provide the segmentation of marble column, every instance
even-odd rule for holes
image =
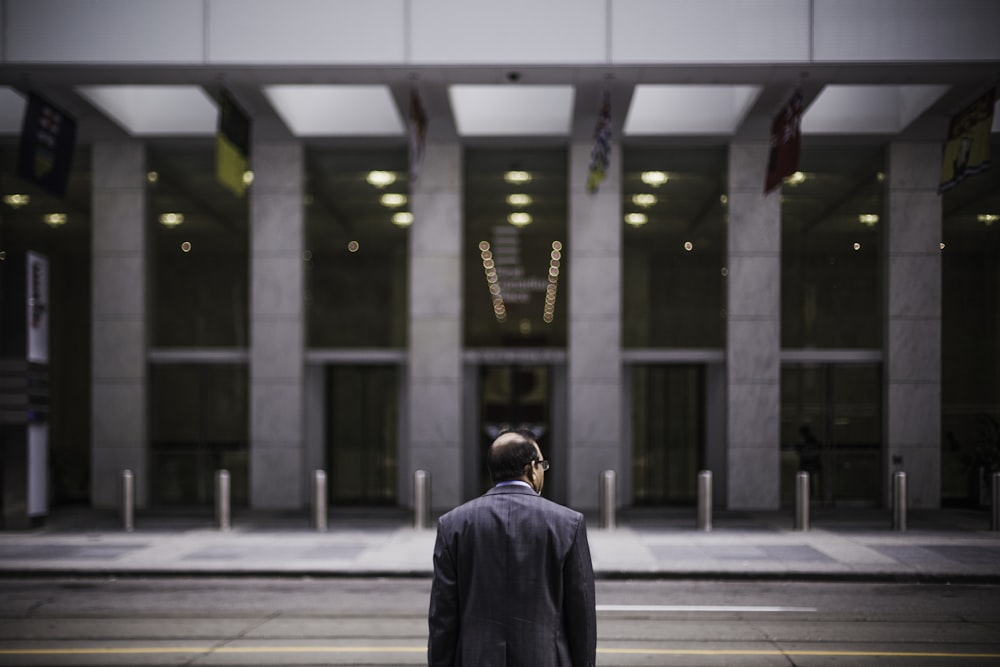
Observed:
[[[568,481],[568,504],[579,510],[593,510],[598,508],[600,474],[607,469],[616,471],[620,480],[630,477],[623,468],[627,460],[622,434],[623,430],[621,337],[622,259],[621,147],[613,146],[607,175],[596,193],[587,193],[586,184],[592,140],[574,142],[571,147],[569,173],[569,229],[564,253],[568,284]]]
[[[780,435],[780,244],[781,238],[780,195],[777,190],[765,197],[763,193],[768,150],[768,141],[731,143],[729,154],[727,320],[727,462],[726,471],[727,505],[729,509],[777,509],[780,501],[779,455]]]
[[[462,338],[462,248],[478,253],[476,245],[463,244],[462,173],[462,150],[459,143],[427,143],[418,181],[411,185],[411,208],[414,218],[409,235],[409,343],[407,378],[407,401],[408,447],[401,443],[400,504],[412,505],[412,477],[415,470],[425,470],[431,474],[432,506],[437,511],[449,509],[462,501]]]
[[[92,155],[92,275],[91,486],[91,502],[95,508],[118,508],[121,471],[130,468],[135,474],[137,507],[145,507],[148,501],[148,476],[147,361],[146,237],[145,148],[139,141],[95,142]]]
[[[942,217],[941,200],[936,191],[940,170],[940,143],[894,143],[889,146],[887,175],[885,261],[886,278],[884,395],[887,454],[887,490],[889,475],[900,470],[908,475],[909,504],[911,508],[939,508],[941,492],[941,265]]]
[[[292,142],[256,142],[253,147],[254,182],[250,190],[250,457],[250,505],[256,509],[293,509],[304,506],[308,492],[304,455],[304,406],[303,209],[304,155],[302,145]]]

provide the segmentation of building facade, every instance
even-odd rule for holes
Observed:
[[[411,505],[413,471],[430,472],[434,508],[447,509],[485,490],[484,448],[503,427],[531,427],[552,463],[546,495],[582,510],[597,509],[599,474],[616,470],[620,506],[692,504],[699,470],[713,470],[717,507],[772,510],[792,504],[796,470],[811,471],[813,502],[826,506],[884,506],[892,472],[908,473],[911,508],[978,502],[1000,416],[1000,173],[993,168],[939,195],[942,147],[951,117],[997,83],[999,6],[987,0],[671,0],[574,0],[483,2],[456,0],[93,0],[5,0],[1,70],[2,193],[30,195],[2,206],[0,244],[5,262],[32,250],[48,257],[51,269],[49,501],[115,508],[122,469],[135,471],[140,508],[190,507],[211,503],[214,471],[229,469],[236,506],[294,510],[308,506],[313,470],[327,470],[332,505]],[[79,121],[68,193],[56,198],[18,178],[15,164],[26,92],[38,92]],[[219,184],[215,170],[218,105],[225,90],[252,121],[249,185],[242,197]],[[772,193],[764,193],[772,120],[797,90],[805,102],[799,172]],[[596,189],[589,187],[596,130],[605,99],[610,106],[610,160]],[[411,160],[414,95],[427,123],[420,159]]]

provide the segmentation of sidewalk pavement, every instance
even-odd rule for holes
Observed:
[[[990,531],[990,512],[973,510],[910,511],[907,532],[893,531],[888,510],[813,510],[810,531],[794,531],[791,512],[715,512],[712,532],[697,531],[694,510],[634,510],[620,512],[615,530],[600,529],[595,520],[587,523],[596,576],[604,578],[740,579],[970,582],[1000,584],[1000,532]],[[411,515],[403,510],[331,511],[326,532],[316,532],[304,514],[234,513],[230,531],[215,530],[211,516],[136,515],[134,532],[125,532],[116,515],[89,510],[59,510],[49,516],[42,527],[23,531],[0,531],[0,577],[63,576],[205,576],[430,577],[435,529],[413,529]]]

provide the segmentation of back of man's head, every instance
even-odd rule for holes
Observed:
[[[494,483],[498,483],[522,478],[525,474],[525,466],[539,457],[534,436],[530,431],[520,429],[505,432],[499,435],[490,446],[487,455],[487,463],[490,475]]]

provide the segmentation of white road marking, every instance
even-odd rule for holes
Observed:
[[[719,612],[746,613],[810,613],[819,611],[814,607],[759,606],[727,605],[596,605],[597,612],[691,612],[696,613]]]

